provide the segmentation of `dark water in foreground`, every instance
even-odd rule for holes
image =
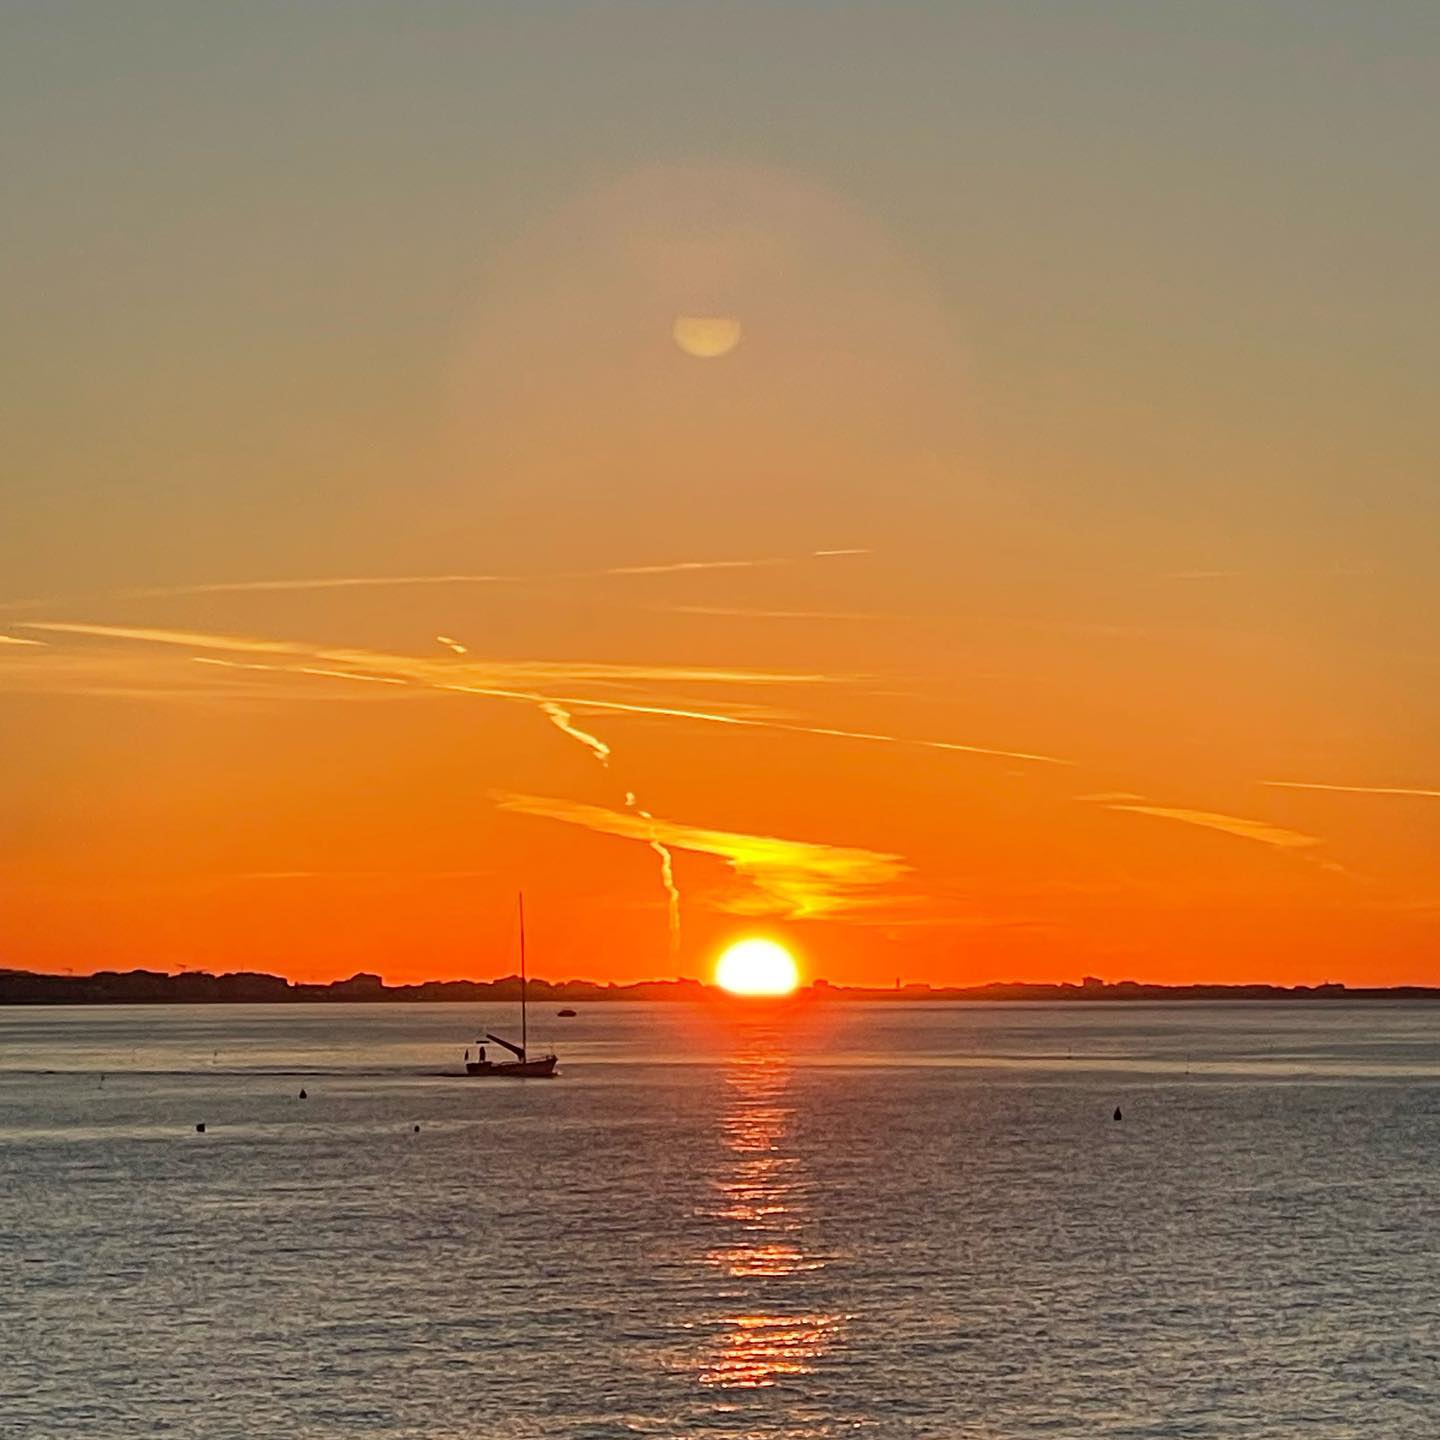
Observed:
[[[22,1437],[509,1437],[710,1436],[825,1437],[1426,1437],[1440,1436],[1440,1008],[1287,1004],[1165,1007],[835,1006],[787,1017],[735,1008],[581,1006],[577,1020],[540,1022],[562,1052],[563,1079],[525,1084],[441,1078],[475,1030],[470,1006],[338,1006],[0,1010],[0,1435]]]

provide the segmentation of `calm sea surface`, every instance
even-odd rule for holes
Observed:
[[[471,1082],[451,1076],[479,1025],[514,1027],[506,1007],[349,1006],[0,1010],[0,1435],[20,1437],[308,1437],[834,1437],[1418,1437],[1440,1437],[1440,1009],[1381,1005],[817,1006],[793,1010],[608,1004],[531,1015],[562,1056],[553,1082]]]

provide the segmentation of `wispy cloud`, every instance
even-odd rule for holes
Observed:
[[[446,681],[462,676],[509,686],[587,683],[624,685],[647,684],[697,684],[731,686],[817,685],[831,683],[833,677],[815,673],[713,667],[646,665],[591,661],[477,660],[461,663],[354,648],[323,648],[300,642],[152,627],[115,626],[85,622],[29,621],[17,623],[16,628],[79,636],[213,651],[299,657],[350,666],[384,670],[418,681]]]
[[[502,792],[495,795],[497,805],[508,812],[552,820],[604,834],[648,844],[656,840],[668,847],[718,857],[754,887],[753,893],[735,898],[726,908],[749,914],[776,914],[796,918],[813,918],[871,906],[884,901],[868,892],[902,879],[911,869],[900,856],[863,849],[707,828],[565,800]]]
[[[862,612],[768,609],[713,605],[655,604],[644,608],[657,613],[765,620],[783,620],[829,622],[855,622],[886,623],[915,617]]]
[[[43,646],[45,642],[34,639],[4,635],[0,635],[0,645],[26,646],[33,647]]]
[[[357,649],[322,649],[296,642],[147,627],[127,627],[76,622],[20,621],[16,627],[51,633],[214,651],[291,657],[308,663],[274,667],[300,674],[332,673],[351,680],[361,673],[439,691],[603,713],[645,715],[721,725],[984,756],[1048,765],[1067,765],[1071,762],[1049,755],[949,740],[907,737],[763,716],[744,709],[655,703],[647,699],[611,699],[555,692],[553,687],[588,684],[609,687],[697,684],[736,687],[812,686],[833,683],[836,678],[816,673],[579,661],[528,661],[442,660]]]
[[[303,870],[234,872],[214,877],[223,882],[270,882],[315,881],[326,882],[360,880],[369,881],[383,881],[401,883],[420,880],[447,880],[480,878],[492,875],[493,871],[483,869],[459,870],[408,871],[389,868],[374,870]]]
[[[1319,838],[1279,827],[1264,821],[1212,812],[1129,803],[1106,803],[1104,809],[1149,816],[1214,830],[1281,849],[1306,848],[1323,843]]]
[[[364,588],[473,585],[499,583],[512,578],[502,574],[444,574],[393,576],[316,577],[203,583],[191,585],[129,588],[115,593],[124,598],[170,598],[219,594],[319,591]]]
[[[365,683],[404,686],[406,681],[396,677],[373,675],[355,671],[309,666],[275,665],[261,662],[240,662],[205,656],[193,656],[189,658],[195,663],[229,669],[248,671],[262,671],[281,674],[291,674],[348,680]]]
[[[1039,753],[1008,750],[952,741],[910,738],[875,732],[864,732],[834,727],[785,723],[777,721],[762,721],[744,720],[736,723],[756,725],[767,729],[892,745],[911,746],[948,752],[973,754],[1040,764],[1065,766],[1072,765],[1071,761]]]
[[[402,697],[412,693],[403,681],[387,682],[381,677],[341,672],[329,667],[269,663],[165,651],[53,645],[33,649],[0,647],[0,693],[182,704],[352,702],[364,698]],[[246,672],[270,672],[262,685]],[[360,681],[355,685],[337,685],[337,679]]]
[[[857,548],[815,550],[804,556],[782,556],[725,560],[684,561],[611,567],[595,571],[575,572],[554,577],[567,579],[600,578],[611,576],[636,576],[714,570],[728,570],[785,567],[816,559],[866,556],[872,553],[867,549]]]
[[[1269,578],[1277,575],[1294,578],[1312,577],[1331,578],[1357,578],[1369,576],[1375,572],[1368,566],[1344,565],[1309,567],[1278,571],[1271,569],[1262,573]],[[1163,580],[1212,580],[1254,578],[1261,578],[1261,572],[1241,569],[1195,569],[1163,573],[1158,577]]]
[[[28,621],[20,627],[52,633],[121,640],[241,653],[259,653],[289,655],[312,655],[314,648],[299,643],[159,628],[114,626],[84,622]]]
[[[869,555],[870,550],[856,548],[814,550],[808,554],[714,560],[681,560],[529,574],[519,573],[449,573],[389,576],[378,575],[282,578],[211,582],[172,586],[135,587],[116,592],[126,598],[173,598],[202,595],[318,591],[370,588],[484,586],[502,584],[531,584],[710,571],[786,567],[817,560]]]
[[[1343,784],[1265,780],[1258,783],[1273,788],[1365,795],[1440,798],[1440,789],[1416,787],[1347,785]]]

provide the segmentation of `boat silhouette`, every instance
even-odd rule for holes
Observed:
[[[548,1078],[554,1075],[558,1058],[552,1051],[542,1056],[529,1057],[528,1049],[527,978],[523,894],[519,898],[519,928],[521,999],[521,1038],[519,1044],[488,1032],[476,1046],[476,1058],[472,1060],[468,1049],[465,1058],[465,1075],[474,1078]],[[487,1058],[483,1040],[498,1045],[513,1055],[515,1059],[493,1061]]]

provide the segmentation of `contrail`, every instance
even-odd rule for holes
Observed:
[[[584,697],[560,696],[551,698],[561,705],[625,714],[653,715],[737,727],[754,728],[787,733],[843,738],[866,742],[934,749],[1070,767],[1074,761],[1030,752],[1017,752],[956,742],[895,736],[876,732],[861,732],[833,727],[809,726],[802,724],[631,702],[608,701]],[[437,684],[435,688],[508,699],[544,699],[530,694],[486,687]]]
[[[315,667],[276,665],[259,662],[245,662],[226,660],[214,657],[191,656],[194,663],[230,669],[304,675],[351,680],[367,683],[375,683],[402,686],[410,683],[402,678],[373,675],[354,671]]]
[[[432,575],[299,578],[206,583],[180,586],[132,588],[114,592],[123,598],[163,598],[232,593],[318,591],[339,589],[402,586],[432,586],[500,583],[522,577],[482,574],[442,574]]]
[[[612,752],[609,746],[594,735],[575,726],[569,712],[556,702],[542,699],[538,701],[539,708],[557,728],[577,741],[591,752],[601,765],[607,767]]]
[[[867,548],[819,549],[803,555],[711,560],[676,561],[605,567],[585,570],[532,573],[452,573],[388,576],[303,577],[203,583],[175,586],[138,587],[112,592],[124,598],[164,598],[218,594],[319,591],[358,588],[491,585],[496,584],[521,584],[708,571],[782,567],[806,563],[811,560],[865,556],[871,553]],[[18,605],[44,602],[13,602]]]
[[[668,925],[672,957],[678,953],[680,938],[680,894],[675,879],[673,857],[669,848],[657,837],[655,817],[650,812],[637,804],[634,793],[627,791],[625,797],[627,806],[648,823],[647,843],[659,858],[661,876],[668,900]]]
[[[650,812],[639,806],[634,792],[626,790],[625,805],[647,821],[650,827],[648,845],[659,859],[661,879],[668,899],[668,930],[672,957],[678,953],[680,933],[680,898],[674,875],[673,858],[670,851],[654,834],[654,820]],[[612,751],[606,743],[593,734],[576,726],[569,711],[553,700],[538,699],[539,708],[556,727],[585,747],[602,766],[608,770]]]
[[[1103,807],[1109,810],[1150,816],[1210,829],[1282,849],[1303,848],[1324,843],[1316,837],[1282,828],[1263,821],[1213,812],[1197,811],[1186,808],[1166,807],[1129,803],[1108,803]]]
[[[1353,794],[1431,798],[1440,798],[1440,789],[1433,789],[1417,787],[1390,787],[1347,785],[1315,782],[1298,782],[1265,780],[1258,783],[1268,787]]]

